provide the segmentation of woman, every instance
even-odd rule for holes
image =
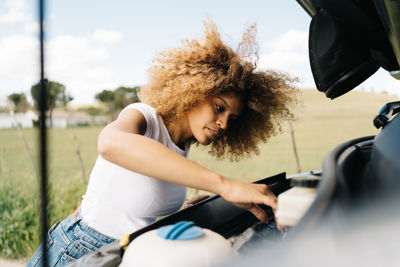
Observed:
[[[293,79],[274,72],[255,71],[256,64],[250,61],[257,59],[257,47],[254,41],[255,27],[251,27],[246,31],[236,52],[223,43],[213,22],[209,21],[205,23],[205,39],[184,41],[183,46],[163,51],[155,58],[155,63],[149,70],[149,83],[140,90],[140,103],[131,104],[124,109],[116,120],[104,128],[98,138],[99,156],[92,171],[88,187],[79,210],[50,229],[48,246],[49,266],[61,266],[123,236],[147,225],[160,216],[174,212],[182,206],[186,193],[186,186],[218,194],[228,201],[251,212],[261,221],[267,221],[266,213],[256,205],[264,204],[276,209],[276,198],[265,185],[247,183],[230,179],[186,159],[191,144],[211,145],[210,153],[218,158],[228,157],[234,161],[257,151],[257,142],[266,140],[280,129],[279,120],[292,117],[287,105],[294,99]],[[40,247],[27,266],[40,266],[42,251]]]

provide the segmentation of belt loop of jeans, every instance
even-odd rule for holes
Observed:
[[[80,207],[78,207],[78,211],[75,216],[76,217],[72,218],[72,213],[70,216],[70,221],[67,227],[67,230],[69,230],[77,223],[82,219],[81,214]]]

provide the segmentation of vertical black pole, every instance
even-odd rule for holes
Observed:
[[[47,210],[47,159],[46,116],[46,112],[47,94],[45,81],[44,66],[44,5],[45,0],[39,0],[39,13],[40,35],[40,81],[39,114],[39,118],[40,136],[39,140],[40,148],[40,167],[41,181],[40,185],[41,201],[41,234],[43,253],[43,267],[48,267],[47,260],[47,231],[48,227]]]

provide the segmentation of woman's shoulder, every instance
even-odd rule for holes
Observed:
[[[146,131],[143,135],[151,137],[153,138],[153,134],[159,131],[159,124],[160,124],[156,109],[149,105],[145,103],[139,102],[128,105],[120,112],[122,113],[128,110],[135,110],[141,113],[142,114],[145,121],[146,127]]]
[[[151,118],[153,119],[157,118],[157,113],[156,109],[149,105],[145,103],[138,102],[129,105],[124,108],[123,111],[129,109],[133,109],[137,110],[143,114],[143,115],[146,119],[147,120]]]
[[[136,109],[140,111],[145,111],[153,113],[156,113],[156,109],[149,105],[145,103],[139,102],[134,103],[130,104],[123,109]]]

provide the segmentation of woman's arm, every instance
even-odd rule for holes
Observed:
[[[100,134],[98,140],[98,150],[101,156],[105,159],[129,170],[165,181],[210,192],[221,195],[222,197],[238,206],[249,210],[259,219],[263,221],[267,220],[266,214],[255,204],[264,204],[276,209],[276,198],[269,190],[266,185],[244,183],[226,178],[182,156],[156,141],[150,138],[143,136],[147,127],[146,121],[142,113],[134,109],[126,109],[119,115],[118,119],[105,127]]]

